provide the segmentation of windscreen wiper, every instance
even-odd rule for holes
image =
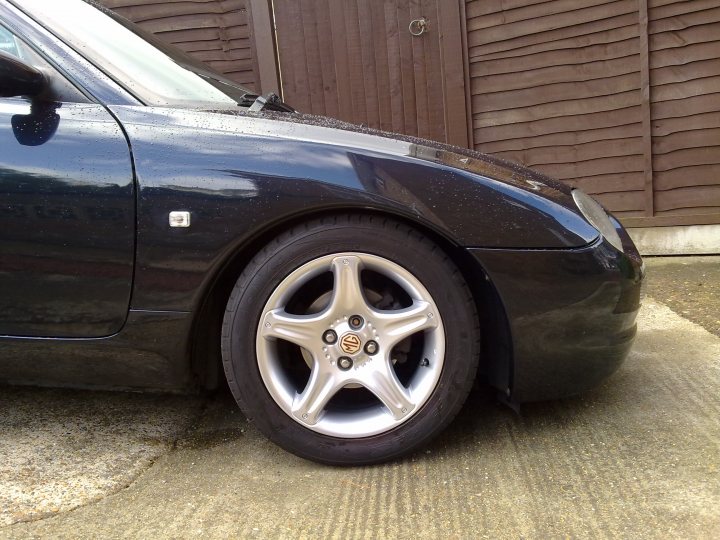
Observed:
[[[265,109],[275,111],[293,113],[297,111],[283,102],[280,97],[273,93],[270,93],[264,96],[249,93],[245,93],[238,104],[241,106],[245,106],[249,107],[249,112],[259,112]]]

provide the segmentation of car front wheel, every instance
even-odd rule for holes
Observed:
[[[457,413],[474,381],[479,355],[479,329],[473,298],[462,276],[445,252],[430,240],[404,224],[374,216],[345,216],[318,220],[299,226],[274,240],[253,258],[238,280],[228,302],[222,333],[223,364],[230,388],[243,411],[265,435],[289,451],[320,462],[345,465],[373,463],[395,458],[420,447],[441,431]]]

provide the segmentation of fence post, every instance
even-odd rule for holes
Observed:
[[[282,89],[278,71],[274,22],[271,0],[249,0],[248,5],[250,13],[250,29],[255,51],[254,60],[258,77],[258,85],[257,92],[263,94],[274,92],[282,97]]]

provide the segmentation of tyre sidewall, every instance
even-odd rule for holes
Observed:
[[[477,318],[471,296],[458,270],[438,247],[411,229],[402,226],[380,227],[371,222],[328,225],[308,229],[281,239],[259,254],[239,279],[226,311],[223,353],[223,362],[231,391],[246,414],[265,435],[275,442],[301,456],[322,462],[347,465],[379,462],[410,452],[434,437],[456,415],[474,380],[479,352]],[[436,303],[445,328],[446,348],[443,369],[435,389],[419,411],[404,423],[384,433],[368,437],[348,439],[333,437],[312,431],[286,414],[273,399],[266,388],[259,371],[255,347],[256,335],[263,308],[276,287],[295,269],[316,258],[338,252],[360,252],[384,257],[407,269],[425,286]]]

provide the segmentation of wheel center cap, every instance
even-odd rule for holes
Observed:
[[[362,345],[361,339],[357,334],[353,333],[346,333],[340,338],[339,343],[341,350],[345,353],[351,355],[357,353],[361,349]]]

